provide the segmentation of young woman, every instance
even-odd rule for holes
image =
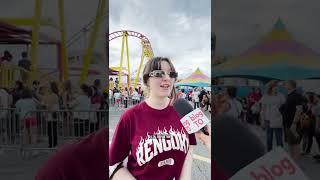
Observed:
[[[177,180],[182,179],[186,180],[191,179],[192,155],[193,148],[192,145],[196,145],[195,135],[188,135],[180,122],[181,118],[175,110],[172,105],[175,96],[174,85],[177,78],[177,73],[169,58],[155,57],[147,62],[143,72],[143,83],[147,86],[149,95],[146,100],[132,107],[123,113],[115,130],[109,152],[109,165],[111,180],[121,179],[158,180]],[[123,167],[122,162],[128,157],[127,167]]]
[[[285,97],[279,93],[277,91],[277,82],[273,81],[267,85],[267,93],[263,95],[260,101],[262,109],[262,111],[261,115],[263,120],[264,120],[265,126],[267,130],[266,131],[267,150],[270,151],[272,150],[273,140],[273,133],[275,133],[277,145],[279,146],[283,146],[283,130],[282,126],[283,122],[282,116],[279,110],[279,109],[285,101]]]

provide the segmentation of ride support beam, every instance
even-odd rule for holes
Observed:
[[[36,74],[38,70],[37,68],[38,58],[38,51],[39,33],[40,23],[42,4],[42,0],[35,0],[35,5],[34,18],[33,16],[34,22],[32,30],[32,34],[31,49],[31,78],[29,79],[29,83],[35,79],[36,78]]]
[[[137,74],[135,78],[134,84],[134,88],[136,88],[138,83],[140,72],[143,64],[144,58],[144,50],[145,52],[144,48],[143,48],[142,48],[142,52],[140,64],[138,69]],[[143,47],[143,41],[141,41],[142,45],[142,47]]]
[[[121,51],[120,60],[120,66],[118,76],[119,82],[119,86],[120,90],[122,86],[122,72],[123,60],[123,56],[124,46],[126,38],[125,37],[127,36],[126,32],[125,32],[122,39]]]
[[[83,84],[86,80],[87,79],[90,62],[92,57],[93,51],[95,47],[97,37],[100,25],[101,25],[104,15],[106,11],[106,0],[99,0],[98,9],[96,15],[95,22],[93,26],[92,33],[91,31],[90,39],[89,43],[88,48],[84,56],[83,63],[82,72],[81,72],[79,84]]]
[[[67,81],[69,78],[69,74],[68,59],[68,55],[66,47],[66,34],[65,29],[64,12],[64,0],[60,0],[58,1],[59,11],[59,20],[60,34],[61,48],[61,52],[63,73],[62,79],[63,81]]]
[[[129,88],[131,85],[131,80],[130,67],[129,52],[128,40],[128,36],[125,36],[126,46],[126,54],[127,62],[128,72],[127,87]]]
[[[36,22],[35,21],[32,17],[28,18],[0,18],[0,20],[9,24],[11,24],[19,26],[34,26],[32,25]],[[58,29],[59,29],[59,26],[53,22],[54,21],[50,18],[46,18],[42,17],[44,18],[40,18],[40,26],[47,26],[52,27]]]

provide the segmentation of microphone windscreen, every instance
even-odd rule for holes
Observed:
[[[190,103],[186,100],[182,98],[178,98],[174,103],[173,105],[174,109],[178,112],[179,115],[183,117],[184,116],[191,112],[192,110],[193,112],[193,108]]]
[[[251,131],[249,127],[238,119],[232,117],[230,116],[222,115],[215,118],[213,122],[212,128],[213,128],[212,132],[213,136],[212,140],[213,144],[213,155],[218,166],[220,167],[230,176],[234,175],[238,171],[257,159],[263,156],[266,152],[265,146],[257,136]]]

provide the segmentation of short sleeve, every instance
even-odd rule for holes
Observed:
[[[195,134],[189,134],[189,145],[197,145]]]
[[[109,166],[112,166],[118,163],[123,161],[129,154],[130,148],[130,132],[131,132],[130,128],[128,111],[126,111],[121,117],[119,122],[117,125],[113,135],[112,141],[109,147]]]

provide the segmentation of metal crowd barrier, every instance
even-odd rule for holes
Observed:
[[[6,108],[4,109],[0,109],[0,149],[13,150],[20,149],[20,141],[21,143],[20,134],[20,123],[17,118],[15,111],[15,109],[11,108]]]
[[[131,97],[133,96],[129,96],[126,100],[122,95],[120,102],[120,104],[122,107],[126,107],[125,106],[127,102],[127,107],[129,107],[138,103],[142,101],[143,99],[144,101],[144,97],[140,97],[140,100],[135,100]],[[112,96],[111,100],[110,98],[110,104],[108,105],[113,106],[117,106],[116,101],[116,99]]]
[[[1,130],[1,139],[0,148],[7,150],[13,149],[20,150],[22,159],[28,156],[29,152],[36,153],[43,151],[48,152],[56,150],[60,146],[66,143],[76,141],[82,137],[90,134],[102,128],[107,127],[108,123],[108,117],[107,110],[87,111],[60,110],[56,111],[40,110],[29,112],[22,118],[15,114],[15,109],[0,109],[0,112],[8,112],[2,114],[0,126]]]

